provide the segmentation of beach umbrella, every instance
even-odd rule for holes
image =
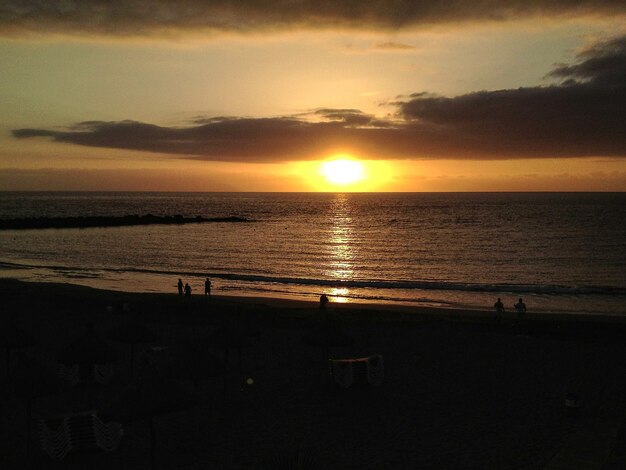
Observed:
[[[117,398],[113,400],[111,404],[101,410],[103,416],[114,421],[125,423],[144,420],[148,421],[150,432],[150,468],[154,470],[156,466],[156,432],[154,418],[166,414],[190,409],[199,403],[199,399],[197,395],[183,387],[178,383],[172,380],[166,379],[154,374],[154,375],[137,379],[129,386],[124,389]]]
[[[343,347],[348,346],[354,343],[354,339],[346,333],[337,325],[332,324],[329,317],[327,316],[322,324],[315,327],[308,333],[302,336],[302,342],[311,346],[323,348],[325,363],[327,363],[329,358],[329,351],[331,347]]]
[[[303,341],[307,344],[314,346],[335,347],[343,347],[353,344],[354,340],[351,336],[346,333],[339,326],[321,326],[314,328],[310,333],[303,335]]]
[[[126,343],[130,345],[130,365],[131,377],[134,377],[134,350],[136,345],[154,342],[158,339],[152,330],[139,321],[135,317],[129,321],[122,323],[110,331],[107,336],[110,339],[121,342]]]
[[[211,346],[204,340],[197,340],[193,341],[180,341],[163,348],[151,355],[150,363],[159,376],[169,379],[184,380],[191,380],[197,391],[199,382],[216,377],[223,377],[222,401],[220,407],[224,417],[224,426],[222,430],[225,436],[228,432],[227,372],[227,368],[222,358],[213,354]]]
[[[85,332],[69,345],[57,353],[57,360],[67,366],[78,365],[82,372],[85,368],[90,374],[94,366],[108,364],[116,361],[120,358],[118,352],[97,334],[94,329],[92,323],[87,323]]]
[[[329,361],[331,347],[344,347],[353,344],[354,339],[337,326],[331,325],[329,321],[316,327],[312,331],[302,336],[302,341],[308,345],[321,348],[323,357],[322,369],[327,381],[329,377],[327,368]]]
[[[23,353],[16,355],[16,359],[11,369],[7,381],[7,389],[12,396],[32,399],[33,398],[54,394],[67,388],[69,384],[60,378],[36,359]]]
[[[11,316],[11,318],[0,327],[0,347],[5,349],[6,355],[6,370],[8,375],[10,363],[11,354],[14,349],[20,349],[29,347],[33,345],[37,342],[31,334],[15,325],[15,316]]]
[[[311,449],[307,449],[299,447],[294,449],[282,449],[276,452],[268,454],[268,456],[261,461],[260,470],[317,470],[323,468],[317,456],[317,452]]]
[[[219,328],[210,333],[207,337],[198,341],[209,347],[221,350],[224,352],[225,361],[228,362],[230,347],[238,350],[238,359],[239,371],[242,372],[242,349],[252,347],[252,343],[249,341],[249,337],[253,334],[255,330],[248,330],[244,328],[239,328],[228,325]]]
[[[9,396],[24,400],[26,407],[27,422],[26,443],[26,458],[28,459],[30,448],[31,425],[32,413],[32,400],[36,398],[59,393],[69,388],[69,384],[61,379],[37,360],[20,352],[9,373],[4,389],[5,393]]]
[[[162,377],[181,380],[192,380],[196,389],[199,381],[205,380],[211,378],[226,375],[227,369],[222,359],[212,354],[206,343],[197,340],[193,341],[176,343],[165,349],[156,357],[152,364]]]

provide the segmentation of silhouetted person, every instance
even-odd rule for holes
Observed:
[[[178,295],[181,296],[183,295],[183,284],[181,279],[179,278],[177,286],[178,288]]]
[[[327,304],[329,301],[328,297],[324,294],[323,293],[320,297],[320,306],[319,308],[323,310],[325,309]]]
[[[498,298],[496,303],[494,304],[494,308],[496,312],[496,317],[498,321],[499,322],[504,312],[505,312],[504,305],[501,300],[501,298]]]
[[[211,282],[209,278],[207,277],[205,281],[205,292],[204,290],[205,296],[210,297],[211,291]]]
[[[514,306],[519,317],[520,316],[521,318],[522,315],[526,313],[526,306],[521,297],[519,300]]]
[[[186,282],[184,289],[185,293],[185,297],[188,299],[190,299],[192,290],[189,284],[187,283]]]

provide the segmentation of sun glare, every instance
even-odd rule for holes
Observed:
[[[362,181],[366,176],[363,164],[357,161],[348,159],[341,158],[325,162],[321,166],[320,171],[321,173],[329,183],[337,185],[348,185]]]
[[[390,190],[393,179],[393,168],[390,162],[377,160],[362,160],[345,153],[336,153],[329,158],[324,160],[303,161],[290,163],[287,175],[295,181],[300,181],[301,187],[311,191],[326,192],[359,192],[382,191]]]

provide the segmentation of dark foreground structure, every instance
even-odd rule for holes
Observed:
[[[0,279],[1,322],[28,333],[34,340],[18,348],[5,337],[12,374],[0,360],[0,382],[32,384],[44,375],[27,373],[22,356],[38,361],[51,372],[59,371],[58,355],[87,335],[96,336],[116,351],[118,359],[92,357],[97,380],[66,385],[64,390],[44,393],[43,386],[0,395],[0,460],[3,469],[188,469],[297,468],[320,469],[476,468],[489,469],[624,468],[625,456],[626,329],[623,319],[528,314],[520,321],[513,312],[496,324],[493,312],[409,308],[403,311],[383,306],[341,306],[330,301],[322,316],[317,298],[302,302],[216,296],[207,302],[202,294],[183,300],[175,294],[138,294],[105,291],[70,285],[26,283]],[[106,427],[122,422],[123,436],[110,454],[97,447],[83,452],[72,450],[57,463],[42,451],[37,437],[39,420],[57,417],[62,411],[68,416],[96,414]],[[384,379],[374,386],[357,382],[344,389],[329,379],[324,345],[331,360],[378,356],[384,359]],[[303,340],[328,323],[353,341],[312,344]],[[65,364],[66,376],[74,366]]]

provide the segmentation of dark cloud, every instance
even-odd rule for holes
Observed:
[[[626,13],[626,4],[621,0],[380,0],[369,1],[335,0],[179,0],[175,2],[166,0],[4,0],[0,4],[0,33],[7,35],[51,32],[69,34],[88,34],[126,36],[177,35],[191,31],[240,32],[301,28],[327,28],[340,27],[370,30],[375,29],[385,30],[420,25],[452,22],[492,20],[498,21],[533,16],[619,15]]]
[[[132,121],[110,122],[84,122],[65,130],[45,129],[19,129],[12,132],[16,138],[42,137],[80,145],[168,153],[209,160],[264,162],[316,158],[341,150],[348,150],[367,158],[478,158],[487,159],[604,156],[626,157],[626,64],[626,39],[622,37],[598,45],[582,53],[576,64],[559,66],[550,74],[563,82],[552,86],[478,92],[450,98],[416,92],[394,103],[399,111],[396,117],[383,120],[354,109],[321,108],[299,116],[272,118],[196,118],[192,127],[164,127]]]
[[[46,137],[58,142],[70,143],[87,146],[113,148],[185,155],[210,160],[260,162],[316,158],[325,153],[348,146],[358,149],[367,141],[375,145],[380,152],[388,136],[380,135],[380,129],[357,127],[357,121],[367,124],[371,119],[364,114],[343,112],[338,110],[336,116],[329,110],[323,115],[331,120],[322,122],[311,122],[296,118],[247,118],[215,120],[190,127],[179,128],[163,127],[132,121],[82,123],[68,130],[21,129],[12,131],[16,138]]]
[[[626,156],[626,36],[596,45],[581,54],[578,63],[568,66],[559,66],[549,75],[566,80],[560,85],[473,93],[452,98],[412,95],[412,99],[398,103],[401,115],[417,127],[447,134],[462,148],[489,155],[516,156],[578,156],[601,155]]]
[[[366,114],[357,109],[337,109],[323,108],[315,111],[314,114],[330,121],[340,122],[348,126],[364,126],[371,125],[377,121],[374,116]]]
[[[578,63],[574,65],[563,65],[559,66],[548,76],[567,79],[567,84],[573,84],[577,81],[591,81],[594,85],[623,87],[626,82],[626,35],[612,40],[602,42],[597,44],[583,52],[579,56],[582,60]]]

